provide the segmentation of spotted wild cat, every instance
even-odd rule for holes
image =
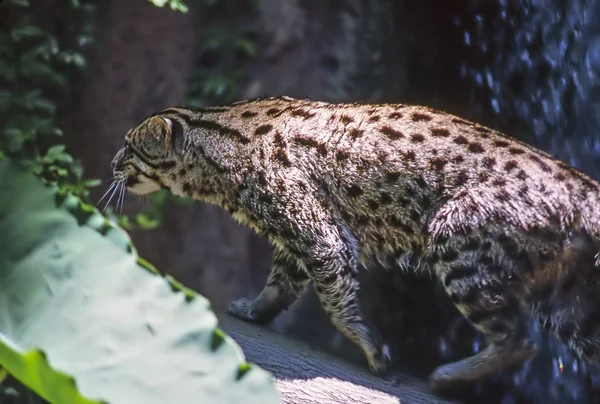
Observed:
[[[218,205],[271,241],[275,250],[271,272],[263,291],[253,302],[242,298],[230,304],[231,315],[260,324],[268,323],[297,298],[309,281],[313,283],[327,314],[338,329],[361,347],[373,372],[383,372],[389,367],[389,350],[376,330],[365,323],[357,297],[359,264],[375,259],[393,266],[435,274],[456,306],[486,337],[488,347],[471,357],[437,368],[430,378],[435,388],[451,387],[455,382],[475,380],[525,361],[536,352],[528,331],[525,314],[530,313],[587,360],[600,361],[600,272],[597,254],[600,250],[599,185],[587,176],[540,151],[490,129],[429,108],[396,104],[332,104],[281,97],[238,102],[228,106],[199,108],[171,107],[152,115],[126,134],[124,146],[112,161],[116,181],[139,195],[165,188],[175,194]]]

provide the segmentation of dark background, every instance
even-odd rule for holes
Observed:
[[[330,101],[398,102],[428,105],[451,112],[504,132],[539,147],[599,179],[600,78],[600,1],[584,0],[247,0],[187,0],[188,14],[154,6],[146,0],[81,1],[82,7],[70,8],[65,0],[36,0],[28,10],[0,11],[0,28],[9,27],[15,15],[29,13],[34,21],[54,33],[62,45],[81,51],[88,61],[82,69],[67,70],[68,91],[52,93],[69,152],[82,162],[85,178],[110,179],[110,160],[121,145],[126,131],[152,112],[174,104],[218,104],[252,97],[279,95]],[[265,281],[270,261],[270,247],[217,208],[162,196],[141,207],[133,196],[126,199],[125,213],[133,222],[137,213],[148,209],[159,223],[151,229],[131,228],[131,234],[140,254],[165,272],[209,298],[216,310],[225,310],[230,301],[240,296],[256,296]],[[395,271],[372,270],[364,273],[365,285],[362,291],[367,312],[393,346],[398,369],[423,378],[439,364],[468,356],[482,348],[483,341],[459,315],[433,279]],[[542,350],[535,358],[512,372],[505,372],[463,391],[464,402],[508,403],[600,403],[600,373],[532,323]],[[361,364],[363,360],[356,347],[342,338],[326,319],[312,290],[271,326],[279,331]],[[97,202],[106,187],[93,188],[89,200]]]

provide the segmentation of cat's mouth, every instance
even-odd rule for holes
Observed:
[[[126,185],[128,190],[135,194],[140,195],[145,195],[160,190],[161,188],[160,184],[154,180],[140,174],[135,175],[128,175],[126,181]]]

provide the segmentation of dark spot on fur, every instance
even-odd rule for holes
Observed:
[[[259,171],[258,174],[258,181],[260,185],[265,186],[267,185],[267,181],[265,173],[263,171]]]
[[[267,134],[273,129],[273,125],[267,124],[266,125],[262,125],[258,127],[255,131],[255,135],[263,135]]]
[[[518,163],[514,160],[508,160],[510,161],[506,162],[504,166],[505,170],[509,172],[514,169],[518,167]]]
[[[377,210],[379,207],[379,205],[377,201],[373,200],[369,200],[368,202],[369,208],[373,210]]]
[[[471,251],[475,251],[479,248],[480,244],[479,240],[476,238],[471,238],[463,247],[464,250]]]
[[[342,115],[340,116],[340,120],[343,124],[347,125],[355,121],[354,120],[352,117],[351,117],[347,115]]]
[[[394,112],[389,115],[390,120],[391,119],[398,119],[402,118],[402,114],[399,112]]]
[[[431,166],[438,172],[444,171],[443,170],[445,166],[448,162],[446,159],[442,158],[434,158],[430,160],[430,162]]]
[[[432,117],[429,115],[422,113],[414,113],[412,116],[412,120],[416,122],[419,121],[428,121],[432,120]]]
[[[473,153],[483,153],[485,150],[481,144],[473,142],[468,145],[468,150]]]
[[[350,186],[347,189],[348,194],[352,197],[357,197],[361,195],[362,195],[363,191],[358,185],[355,184]]]
[[[399,138],[404,138],[404,135],[399,131],[392,128],[388,126],[383,126],[385,127],[380,128],[380,132],[387,137],[392,140],[401,139]]]
[[[485,157],[482,159],[482,163],[483,165],[486,169],[490,169],[496,164],[496,160],[493,158],[489,157]]]
[[[519,148],[513,147],[512,147],[508,149],[510,154],[517,155],[524,154],[525,152],[524,150]]]
[[[336,159],[339,163],[340,162],[347,160],[349,157],[350,156],[348,152],[340,150],[339,149],[336,153]]]
[[[410,200],[401,196],[398,200],[399,204],[403,207],[407,207],[410,203]]]
[[[314,112],[308,111],[302,108],[296,108],[290,112],[290,115],[294,117],[300,117],[306,119],[308,119],[314,116],[315,114]]]
[[[468,174],[465,170],[461,170],[458,174],[455,181],[455,186],[459,187],[465,184],[466,184],[469,179],[469,175]]]
[[[395,182],[401,177],[401,173],[397,172],[390,172],[386,173],[386,182],[391,183]]]
[[[454,157],[453,157],[451,161],[455,164],[462,164],[460,163],[464,162],[464,157],[462,155],[458,155]]]
[[[566,177],[562,172],[561,174],[560,172],[555,175],[555,179],[556,179],[561,182],[566,181]]]
[[[510,143],[504,140],[494,140],[494,144],[495,146],[505,148],[503,147],[508,147]]]
[[[444,286],[447,287],[454,281],[456,281],[476,275],[478,272],[477,267],[465,264],[459,263],[453,265],[448,271],[445,276],[443,280]]]
[[[453,249],[448,249],[442,253],[441,256],[442,261],[446,262],[450,262],[454,261],[459,258],[458,257],[459,255],[457,251]]]
[[[240,115],[244,118],[251,118],[257,116],[257,113],[253,111],[245,111]]]
[[[414,232],[412,228],[397,217],[395,216],[391,216],[389,221],[391,225],[402,230],[404,233],[409,234],[413,234]]]
[[[392,202],[393,200],[390,194],[386,192],[382,192],[381,195],[381,203],[384,204],[388,204]]]
[[[498,187],[502,187],[506,185],[506,180],[503,178],[496,178],[492,181],[492,185]]]
[[[439,137],[446,137],[450,136],[450,131],[449,133],[448,129],[442,128],[433,128],[431,131],[432,136]]]
[[[537,155],[532,154],[529,156],[531,160],[537,163],[541,169],[545,172],[550,172],[552,171],[550,166],[541,160]]]
[[[487,128],[480,126],[476,126],[475,129],[478,132],[482,134],[487,134],[491,133],[491,130]]]
[[[528,176],[524,170],[520,170],[517,175],[516,174],[517,179],[524,181],[524,180],[528,179]]]
[[[420,202],[420,206],[425,210],[429,209],[431,206],[431,200],[428,195],[423,195]]]
[[[265,192],[261,192],[258,196],[258,199],[262,204],[267,205],[272,205],[273,203],[273,198],[270,194]]]
[[[174,168],[177,164],[175,161],[164,161],[159,165],[164,169],[170,169]]]
[[[484,265],[488,267],[492,265],[493,263],[493,259],[488,255],[484,255],[480,257],[479,262]]]
[[[382,149],[378,149],[378,153],[377,155],[378,159],[381,164],[385,164],[387,161],[389,155],[386,151]]]
[[[489,179],[489,173],[487,172],[479,172],[478,175],[478,179],[480,183],[484,183],[488,181]]]
[[[406,160],[411,161],[415,161],[416,157],[416,155],[413,151],[409,151],[405,153],[404,152],[404,156]]]
[[[185,176],[187,172],[186,169],[182,168],[180,168],[180,170],[178,172],[178,176],[183,177]]]
[[[250,139],[247,138],[243,135],[239,131],[219,124],[215,122],[201,119],[194,119],[189,123],[191,124],[207,130],[218,131],[221,136],[226,137],[230,137],[238,141],[242,144],[246,144],[250,143]]]
[[[511,196],[510,195],[506,190],[502,190],[495,194],[495,196],[499,202],[508,202],[511,200]]]
[[[380,120],[380,116],[378,115],[374,115],[370,117],[368,121],[371,122],[378,122]]]
[[[275,116],[281,113],[281,110],[277,108],[271,108],[265,113],[269,116]]]
[[[411,135],[411,141],[415,143],[420,143],[424,141],[425,139],[425,138],[422,134],[416,133]]]
[[[355,128],[351,128],[348,133],[350,137],[352,140],[356,140],[357,138],[362,137],[364,132]]]
[[[294,142],[300,145],[308,147],[316,148],[319,154],[323,156],[327,156],[327,149],[326,145],[316,140],[309,137],[297,136],[293,138]]]
[[[417,176],[415,179],[415,184],[422,189],[423,189],[427,188],[427,184],[425,180],[422,176]]]
[[[469,142],[464,136],[460,135],[454,139],[453,142],[456,144],[460,145],[464,145],[469,144]]]
[[[185,194],[190,195],[191,195],[192,187],[192,185],[190,183],[186,182],[184,182],[182,186],[182,189]]]

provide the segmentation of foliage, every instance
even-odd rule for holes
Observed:
[[[254,39],[254,30],[250,28],[233,31],[227,31],[222,28],[208,29],[202,33],[200,44],[198,48],[198,64],[191,77],[188,95],[188,102],[193,105],[200,105],[208,101],[212,103],[229,103],[239,98],[239,86],[244,70],[249,61],[253,60],[257,53],[256,45]]]
[[[186,13],[189,11],[187,5],[181,0],[149,0],[151,3],[158,7],[163,7],[167,4],[173,11],[177,11],[181,12]]]
[[[183,287],[170,277],[163,278],[151,265],[139,258],[127,234],[105,218],[94,208],[67,191],[43,184],[7,157],[0,162],[0,188],[12,197],[0,199],[0,243],[3,247],[0,266],[0,364],[23,383],[51,402],[70,403],[125,402],[129,403],[198,402],[249,402],[278,403],[278,394],[268,373],[244,362],[240,348],[217,327],[217,320],[206,299]]]
[[[67,151],[62,141],[63,132],[57,125],[58,100],[66,96],[69,90],[68,76],[81,70],[87,65],[82,51],[91,43],[92,27],[89,23],[89,16],[93,11],[93,6],[74,0],[66,3],[64,12],[76,23],[63,27],[63,31],[75,33],[70,44],[64,44],[58,34],[51,29],[43,27],[35,21],[35,14],[28,0],[6,0],[0,4],[0,23],[8,28],[0,32],[0,130],[3,135],[0,139],[0,156],[7,154],[17,156],[28,164],[31,170],[46,180],[83,198],[87,197],[90,187],[100,185],[98,180],[84,179],[81,166]]]

